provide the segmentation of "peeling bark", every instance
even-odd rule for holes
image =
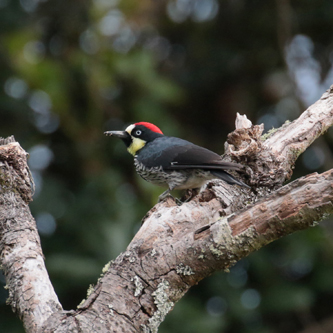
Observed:
[[[251,190],[225,184],[217,179],[208,183],[205,190],[191,200],[179,206],[170,198],[152,208],[144,218],[143,225],[125,251],[103,269],[103,273],[96,285],[88,291],[87,299],[81,303],[76,311],[62,311],[48,278],[43,261],[36,226],[30,214],[27,204],[31,197],[31,185],[24,152],[16,142],[4,142],[0,149],[1,186],[0,237],[1,263],[5,273],[10,294],[10,303],[23,320],[27,332],[156,332],[167,314],[191,287],[217,270],[227,270],[239,260],[275,240],[293,232],[313,226],[333,212],[333,169],[321,174],[311,174],[282,187],[283,183],[291,177],[293,165],[300,153],[333,124],[333,88],[331,87],[320,100],[303,113],[299,118],[263,136],[263,125],[253,125],[245,117],[237,116],[236,130],[228,136],[225,158],[247,166],[247,174],[242,177],[252,186]],[[42,298],[38,295],[41,289],[44,294]]]

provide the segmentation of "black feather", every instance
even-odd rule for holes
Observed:
[[[250,188],[249,186],[242,182],[243,181],[238,180],[228,173],[223,171],[216,171],[211,170],[211,174],[212,174],[217,177],[232,185],[235,184],[249,188]]]
[[[222,162],[217,162],[214,164],[180,164],[176,162],[175,162],[168,168],[166,169],[171,170],[190,169],[194,169],[199,168],[205,170],[234,170],[239,171],[243,169],[243,167],[242,166],[235,163],[220,161]]]
[[[229,184],[237,184],[241,186],[250,187],[223,170],[234,170],[239,171],[243,169],[243,167],[235,163],[227,162],[223,161],[221,156],[205,148],[196,145],[188,141],[174,137],[160,136],[149,142],[140,150],[138,152],[136,157],[138,161],[147,167],[152,167],[161,166],[163,170],[169,171],[176,170],[197,169],[201,169],[209,171],[215,176],[225,181]]]
[[[161,136],[152,141],[147,143],[137,154],[137,159],[142,163],[148,167],[151,167],[159,165],[165,170],[174,170],[200,168],[208,170],[212,169],[223,170],[227,169],[232,170],[241,170],[243,167],[237,164],[223,161],[221,156],[205,148],[196,145],[188,141],[173,137]]]

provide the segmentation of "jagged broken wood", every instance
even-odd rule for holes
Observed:
[[[5,274],[10,295],[9,302],[22,319],[27,332],[156,332],[167,314],[190,287],[217,270],[226,270],[239,260],[274,240],[296,231],[313,226],[333,212],[333,169],[321,174],[311,174],[282,187],[283,183],[291,176],[294,162],[301,153],[333,124],[333,88],[331,87],[318,102],[313,105],[297,119],[262,137],[263,126],[253,125],[245,117],[237,116],[236,130],[228,136],[225,158],[246,165],[249,177],[246,181],[252,186],[252,191],[230,186],[217,181],[210,181],[203,192],[181,206],[170,199],[156,205],[145,216],[143,225],[125,251],[115,261],[108,263],[94,288],[90,289],[88,298],[80,304],[77,310],[63,311],[53,290],[43,262],[38,234],[27,204],[31,198],[31,184],[24,150],[12,140],[1,142],[0,151],[1,202],[0,217],[0,238],[1,264]]]

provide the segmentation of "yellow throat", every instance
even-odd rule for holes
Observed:
[[[144,147],[146,143],[146,141],[139,138],[138,138],[131,136],[132,137],[132,141],[131,145],[127,148],[128,152],[134,156],[135,156],[137,151]],[[136,125],[131,125],[127,127],[125,131],[129,133],[131,135],[132,130],[135,126]]]

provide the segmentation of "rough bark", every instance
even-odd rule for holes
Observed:
[[[1,267],[6,277],[6,287],[9,291],[9,297],[7,301],[22,320],[27,332],[35,332],[51,314],[62,309],[48,276],[45,266],[40,241],[35,222],[30,212],[28,204],[32,199],[33,189],[33,182],[26,161],[26,153],[12,137],[0,140],[0,253]]]
[[[218,181],[208,183],[206,189],[191,200],[179,206],[171,199],[158,204],[150,210],[144,218],[142,226],[124,253],[120,254],[117,259],[106,266],[95,287],[89,290],[87,299],[74,311],[63,311],[48,280],[44,265],[40,261],[42,257],[38,235],[27,205],[30,198],[31,189],[23,150],[15,143],[10,143],[2,147],[0,156],[1,164],[1,189],[4,196],[0,222],[1,260],[10,293],[10,304],[20,315],[28,332],[156,332],[167,314],[190,287],[217,270],[227,270],[239,260],[269,243],[292,232],[313,226],[333,212],[333,169],[321,174],[312,174],[280,187],[291,176],[293,165],[297,158],[310,144],[333,124],[333,88],[331,87],[320,100],[303,113],[299,118],[262,137],[263,126],[254,126],[243,117],[237,117],[236,130],[229,135],[226,145],[226,158],[247,165],[247,174],[242,179],[252,186],[252,190],[229,186]],[[46,295],[41,300],[38,295],[38,286],[43,286]],[[42,315],[36,315],[34,308],[43,306]],[[37,271],[33,262],[39,263]],[[20,263],[15,270],[15,262]]]

